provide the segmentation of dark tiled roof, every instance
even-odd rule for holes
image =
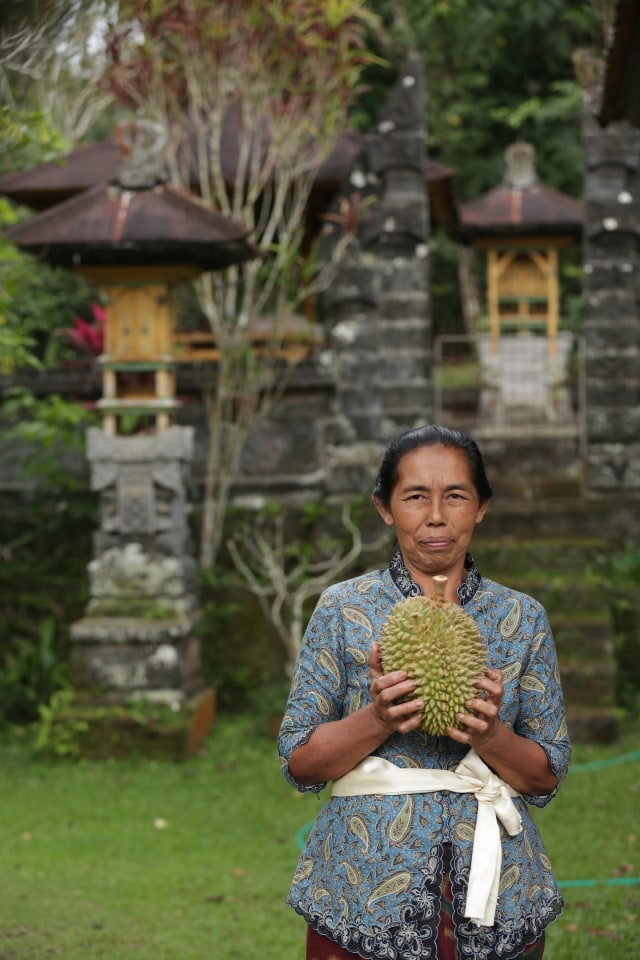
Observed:
[[[247,230],[241,225],[221,215],[194,197],[166,185],[160,185],[147,190],[128,190],[102,183],[41,212],[7,231],[7,236],[21,248],[58,265],[126,263],[132,264],[193,263],[204,269],[215,269],[256,256],[259,251],[247,241]]]
[[[544,232],[559,232],[580,233],[583,222],[583,208],[581,203],[573,198],[541,183],[537,182],[530,186],[518,189],[509,184],[501,184],[460,207],[460,219],[463,231],[466,227],[471,232],[483,232],[501,230],[527,232],[538,229]]]
[[[0,177],[0,193],[18,202],[36,209],[44,209],[98,184],[107,183],[115,177],[119,155],[119,149],[114,139],[107,139],[81,146],[63,158],[42,163],[30,169],[11,173]]]
[[[43,210],[95,185],[108,183],[116,179],[119,160],[119,149],[114,137],[79,147],[59,160],[45,162],[30,169],[0,176],[0,193],[17,202],[38,210]],[[320,193],[337,189],[347,176],[364,141],[364,135],[354,131],[346,131],[338,137],[333,151],[320,166],[315,181],[315,187]],[[436,222],[448,222],[456,217],[456,207],[451,184],[456,173],[453,169],[428,159],[425,166],[425,179],[428,185],[431,204]],[[232,125],[227,128],[223,142],[223,167],[228,178],[232,180],[234,151],[237,151],[237,131]],[[195,175],[191,188],[197,193],[197,179]]]

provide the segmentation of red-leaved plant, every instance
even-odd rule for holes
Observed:
[[[96,357],[102,354],[104,347],[105,310],[99,305],[94,303],[91,307],[93,322],[88,321],[79,316],[75,317],[73,322],[74,326],[63,331],[81,353]]]

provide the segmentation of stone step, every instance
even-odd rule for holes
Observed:
[[[614,653],[613,630],[609,614],[597,615],[571,615],[561,614],[554,611],[549,616],[559,658],[561,662],[571,664],[600,661],[610,664],[613,660]]]
[[[593,705],[586,708],[573,707],[567,708],[567,723],[569,734],[573,743],[591,744],[598,743],[606,744],[615,743],[619,736],[619,711],[615,708],[600,708]]]
[[[564,662],[560,659],[560,671],[566,706],[569,710],[576,707],[585,708],[604,708],[611,709],[615,707],[615,667],[613,662],[607,663],[600,661]]]
[[[566,510],[558,509],[557,501],[550,514],[545,510],[545,521],[531,524],[532,514],[502,516],[479,528],[473,543],[473,555],[482,574],[536,598],[546,609],[555,638],[565,699],[569,732],[575,742],[615,742],[619,733],[619,711],[616,706],[616,668],[609,596],[601,582],[598,571],[608,551],[607,544],[585,525],[583,536],[565,532]]]
[[[536,573],[529,575],[507,571],[495,574],[479,561],[474,553],[480,570],[483,575],[523,592],[539,601],[550,615],[554,613],[560,615],[593,617],[605,620],[609,618],[609,603],[607,595],[591,583],[575,575],[556,574],[544,580]]]
[[[561,536],[531,537],[525,540],[513,536],[487,537],[487,531],[477,531],[471,549],[482,574],[499,580],[501,576],[518,574],[547,583],[552,574],[558,572],[568,575],[583,571],[588,566],[597,571],[606,552],[606,544],[599,538],[582,538]]]
[[[543,538],[561,538],[572,539],[578,544],[582,539],[596,541],[606,535],[606,553],[610,553],[611,549],[622,548],[628,541],[630,531],[636,530],[640,507],[640,494],[625,492],[616,497],[616,511],[611,510],[610,498],[593,494],[587,498],[583,494],[574,498],[563,496],[542,498],[538,495],[528,495],[526,489],[513,499],[500,494],[496,486],[496,495],[474,537],[474,545],[481,541],[506,539],[512,542],[525,543]],[[501,476],[503,484],[507,482],[506,467],[489,471],[489,477]],[[563,477],[570,475],[567,471],[556,471],[553,475]],[[547,451],[547,460],[554,455]]]

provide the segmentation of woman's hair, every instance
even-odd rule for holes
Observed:
[[[385,506],[389,506],[392,493],[398,478],[398,465],[405,454],[413,450],[428,446],[440,445],[461,450],[465,453],[474,485],[481,503],[491,500],[493,492],[486,473],[482,455],[475,441],[466,434],[437,424],[427,424],[397,436],[390,441],[381,462],[373,490],[373,496]]]

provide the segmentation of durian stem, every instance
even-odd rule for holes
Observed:
[[[448,581],[448,577],[441,575],[435,575],[433,578],[434,589],[433,600],[440,605],[444,605],[445,601],[445,589]]]

